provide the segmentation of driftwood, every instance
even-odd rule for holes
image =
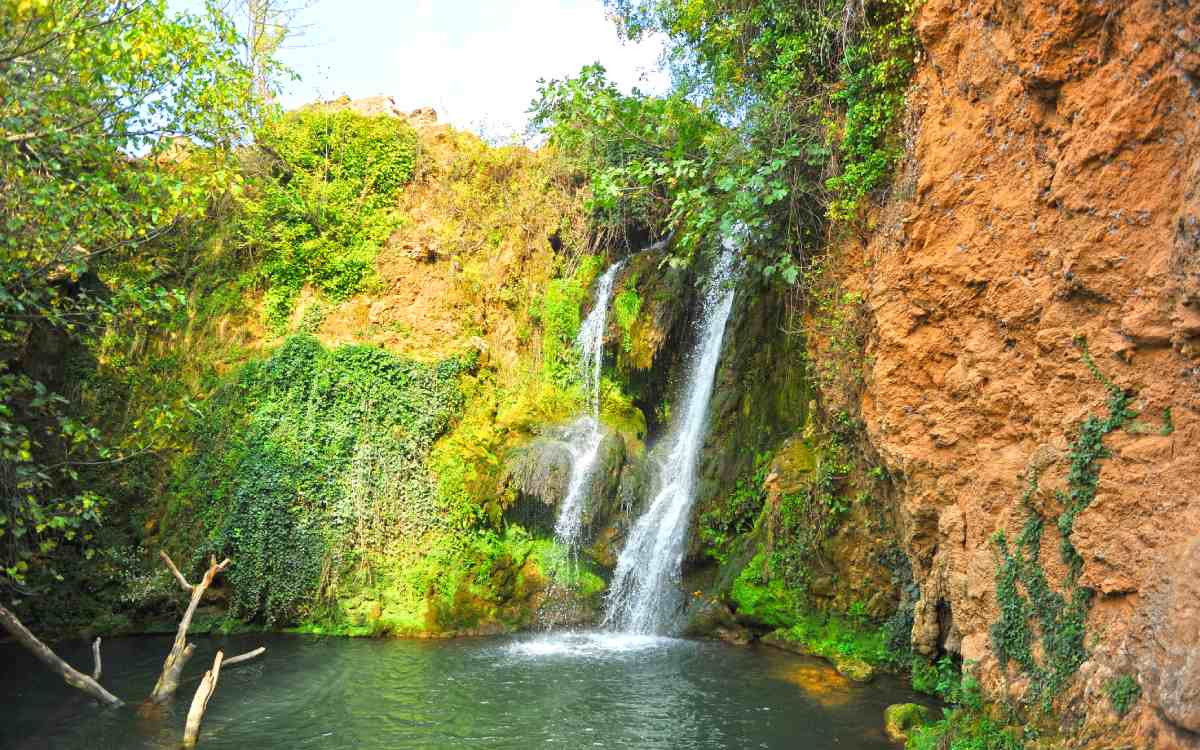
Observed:
[[[93,654],[96,661],[92,678],[76,670],[58,656],[27,629],[10,610],[0,605],[0,624],[20,643],[54,671],[61,675],[67,684],[81,690],[108,706],[122,706],[123,702],[100,685],[98,681],[101,673],[99,637],[93,644]]]
[[[228,659],[223,658],[223,651],[217,651],[212,668],[206,672],[196,690],[187,717],[182,748],[194,748],[197,743],[201,723],[209,701],[215,691],[221,669],[230,667],[253,659],[265,652],[266,648],[261,646],[251,651]]]
[[[251,651],[228,659],[223,660],[222,665],[227,668],[243,662],[248,661],[257,657],[266,651],[265,647],[261,646]]]
[[[194,748],[197,743],[201,723],[209,701],[216,688],[223,659],[223,652],[218,651],[215,656],[212,668],[206,672],[195,693],[187,716],[182,746],[186,748]]]
[[[102,673],[102,667],[100,647],[101,645],[101,638],[97,636],[92,645],[94,664],[92,679],[98,682],[100,680]]]
[[[190,593],[190,601],[180,622],[174,643],[153,691],[142,705],[142,712],[151,716],[159,715],[161,704],[170,699],[178,689],[181,674],[196,646],[187,642],[187,633],[202,596],[212,583],[217,574],[226,570],[231,563],[228,558],[218,564],[214,556],[202,579],[196,584],[189,583],[165,552],[160,552],[160,556],[184,590]],[[102,674],[101,640],[98,636],[91,645],[94,662],[92,677],[87,676],[70,666],[28,630],[10,610],[0,604],[0,624],[19,642],[64,679],[67,683],[109,706],[121,706],[124,702],[100,686],[99,681]],[[196,691],[187,717],[183,742],[183,748],[195,748],[198,739],[201,723],[209,701],[215,691],[222,666],[228,667],[254,659],[267,651],[262,646],[226,660],[222,651],[217,652],[211,669],[204,674]]]
[[[203,595],[217,574],[227,569],[231,562],[228,558],[219,563],[212,556],[209,568],[199,583],[192,585],[186,580],[165,552],[160,552],[161,557],[183,589],[191,594],[189,604],[180,622],[172,648],[164,662],[163,669],[147,701],[154,704],[161,704],[172,698],[178,687],[183,668],[194,652],[194,644],[187,643],[187,633],[196,610]]]

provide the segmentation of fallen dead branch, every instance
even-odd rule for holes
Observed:
[[[215,656],[212,668],[206,672],[195,693],[187,716],[182,746],[185,748],[194,748],[197,743],[201,723],[209,701],[216,688],[223,659],[223,651],[218,651]]]
[[[211,584],[217,574],[227,569],[232,562],[227,558],[218,564],[215,556],[211,557],[210,566],[198,584],[190,584],[179,571],[165,551],[160,551],[161,557],[183,589],[191,594],[189,604],[180,622],[172,648],[164,662],[163,669],[157,682],[147,701],[156,704],[162,703],[173,697],[179,685],[180,676],[184,667],[194,652],[194,644],[187,643],[187,633],[196,610],[204,593]]]
[[[67,684],[84,692],[108,706],[122,706],[123,702],[100,685],[98,681],[101,673],[100,650],[100,638],[93,643],[93,652],[95,665],[92,678],[76,670],[58,656],[27,629],[11,611],[0,605],[0,624],[21,644],[54,671],[61,675]]]

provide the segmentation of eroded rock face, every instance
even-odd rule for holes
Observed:
[[[1200,523],[1200,197],[1200,5],[1175,2],[981,2],[929,0],[918,10],[917,27],[925,52],[909,97],[910,153],[867,242],[845,248],[844,287],[862,294],[870,317],[865,389],[849,396],[863,416],[872,442],[897,480],[899,533],[921,591],[913,644],[926,653],[948,648],[977,663],[985,686],[995,695],[1020,689],[1022,675],[1000,668],[988,631],[997,618],[995,532],[1017,538],[1026,516],[1020,500],[1032,465],[1043,473],[1031,503],[1048,518],[1040,562],[1058,591],[1066,578],[1053,521],[1064,509],[1054,490],[1065,488],[1071,443],[1086,415],[1105,416],[1106,387],[1088,371],[1076,340],[1085,337],[1099,370],[1134,396],[1135,420],[1107,436],[1096,498],[1077,518],[1071,540],[1083,559],[1080,583],[1097,591],[1087,622],[1088,658],[1116,674],[1131,664],[1152,708],[1139,714],[1144,725],[1167,720],[1171,729],[1124,727],[1144,738],[1200,731],[1200,701],[1195,691],[1200,649],[1195,535]],[[1101,721],[1102,705],[1078,702],[1089,722]],[[1081,676],[1068,691],[1100,691]]]
[[[1200,630],[1200,533],[1184,544],[1173,575],[1157,583],[1146,595],[1144,605],[1140,607],[1135,628],[1130,632],[1128,648],[1146,695],[1168,719],[1181,728],[1200,734],[1200,648],[1196,647]]]
[[[573,462],[572,453],[568,444],[572,431],[571,425],[546,428],[543,435],[512,451],[506,459],[506,471],[501,484],[515,492],[516,498],[506,511],[507,518],[529,529],[553,536],[560,506],[567,494]],[[587,479],[586,500],[582,510],[583,538],[589,541],[601,536],[601,531],[611,523],[620,506],[618,487],[626,461],[625,444],[621,436],[610,428],[604,426],[595,466]]]

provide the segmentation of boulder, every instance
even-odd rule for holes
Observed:
[[[890,740],[900,743],[907,741],[909,733],[914,729],[928,722],[930,715],[929,709],[919,704],[911,703],[889,705],[884,713],[885,730]]]
[[[705,596],[696,596],[690,602],[686,612],[686,622],[683,632],[684,636],[714,638],[738,645],[747,645],[751,639],[750,631],[744,626],[738,623],[729,607],[717,598]]]
[[[501,491],[511,490],[516,497],[504,513],[509,520],[545,534],[553,533],[560,505],[567,494],[578,442],[589,425],[582,419],[568,424],[549,428],[540,436],[510,452],[505,461],[505,471],[501,484]],[[625,443],[619,434],[605,425],[598,450],[596,462],[587,480],[585,502],[581,513],[585,539],[597,538],[603,529],[610,524],[620,505],[618,489],[625,461]]]

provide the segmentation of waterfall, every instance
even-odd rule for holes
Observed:
[[[555,535],[558,541],[573,551],[579,546],[583,512],[588,480],[595,466],[603,436],[600,420],[600,392],[605,330],[615,277],[625,262],[621,260],[611,265],[599,279],[594,306],[581,325],[575,344],[580,356],[580,369],[591,412],[569,426],[566,443],[572,455],[572,460],[566,495],[562,503],[555,527]]]
[[[661,633],[667,630],[681,602],[679,584],[691,508],[694,500],[694,486],[699,452],[705,437],[706,417],[727,322],[732,308],[735,249],[726,241],[704,292],[698,342],[692,354],[682,405],[668,434],[667,453],[657,466],[660,490],[634,527],[619,557],[608,597],[605,625],[622,631],[645,634]]]

